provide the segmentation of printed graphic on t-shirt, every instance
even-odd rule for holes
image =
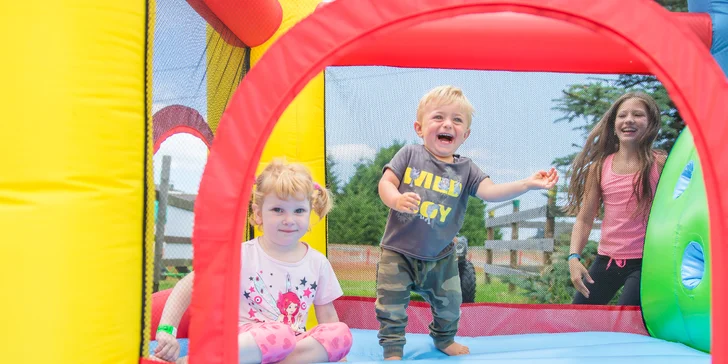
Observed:
[[[441,176],[428,171],[407,167],[404,174],[402,183],[408,186],[416,192],[417,188],[427,189],[438,193],[419,193],[421,200],[415,216],[425,221],[429,226],[444,225],[448,223],[448,218],[451,217],[450,213],[453,209],[453,205],[458,203],[458,197],[462,194],[463,186],[456,174],[449,168],[445,171],[445,175]]]
[[[248,319],[260,322],[275,321],[289,325],[296,334],[304,333],[309,309],[314,299],[318,287],[316,281],[310,282],[306,276],[294,279],[287,273],[285,277],[261,270],[254,276],[248,276],[249,288],[243,292],[243,296],[250,308],[247,313]],[[276,280],[285,280],[286,292],[273,291],[273,287],[281,287]]]

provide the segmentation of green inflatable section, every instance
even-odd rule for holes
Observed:
[[[668,341],[679,342],[705,352],[710,352],[710,294],[711,290],[709,228],[708,210],[702,171],[691,133],[686,127],[679,137],[668,158],[659,181],[647,227],[641,281],[642,312],[650,335]]]

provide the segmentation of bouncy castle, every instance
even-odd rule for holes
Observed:
[[[425,303],[412,302],[405,359],[422,361],[565,362],[728,363],[727,311],[728,269],[714,263],[728,257],[728,194],[719,181],[727,179],[728,121],[728,3],[722,0],[690,0],[687,13],[671,13],[652,1],[496,0],[252,0],[247,2],[199,0],[121,1],[62,0],[53,2],[7,2],[2,5],[6,38],[2,72],[6,114],[3,171],[0,175],[0,222],[3,233],[3,331],[0,347],[7,363],[147,363],[167,291],[154,291],[155,260],[162,245],[155,244],[155,188],[152,158],[165,140],[178,133],[194,134],[210,149],[194,206],[193,267],[196,277],[191,305],[177,333],[192,363],[236,363],[241,241],[256,233],[245,224],[254,175],[271,159],[281,156],[306,164],[319,182],[326,180],[325,124],[325,93],[323,71],[330,66],[376,66],[501,71],[655,75],[662,83],[687,124],[670,153],[655,196],[645,244],[641,307],[576,307],[572,305],[464,303],[459,337],[472,348],[469,356],[446,358],[434,349],[427,334],[429,308]],[[187,31],[183,19],[161,21],[164,12],[176,7],[188,9],[204,26],[201,36],[204,52],[194,62],[205,71],[195,90],[203,90],[204,110],[176,104],[153,110],[153,94],[163,92],[155,83],[159,41]],[[373,299],[346,295],[335,302],[340,319],[351,327],[355,342],[347,361],[380,362]],[[327,252],[327,224],[316,224],[305,237],[315,249]]]

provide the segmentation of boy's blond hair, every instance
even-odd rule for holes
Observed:
[[[469,128],[471,124],[474,112],[474,108],[466,97],[461,89],[450,85],[443,85],[432,89],[421,98],[417,110],[417,120],[422,123],[424,114],[426,108],[434,105],[434,107],[456,103],[462,108],[466,118],[467,126]]]

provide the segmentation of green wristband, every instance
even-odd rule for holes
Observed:
[[[169,334],[176,338],[177,330],[177,328],[171,325],[161,325],[159,326],[158,327],[157,332],[164,332]]]

